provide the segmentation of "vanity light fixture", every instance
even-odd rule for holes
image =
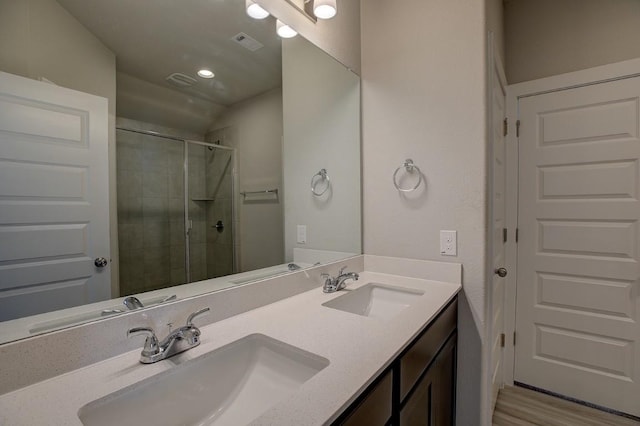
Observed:
[[[295,37],[298,33],[292,28],[278,19],[276,22],[276,30],[278,35],[282,38],[290,38]]]
[[[268,11],[258,4],[251,0],[245,0],[246,12],[249,17],[256,19],[265,19],[270,15]]]
[[[318,19],[328,19],[332,18],[336,15],[337,11],[337,0],[314,0],[313,8],[314,14]]]
[[[202,77],[200,78],[210,79],[214,77],[215,75],[213,72],[207,69],[202,69],[198,71],[197,72],[198,76]]]

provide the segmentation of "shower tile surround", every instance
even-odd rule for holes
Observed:
[[[121,130],[116,131],[119,254],[120,258],[120,286],[121,296],[182,284],[186,282],[184,223],[184,144],[180,142]],[[232,166],[224,176],[214,170],[220,161],[216,157],[230,157],[227,152],[216,155],[202,146],[189,144],[189,210],[193,225],[191,236],[191,263],[192,282],[228,274],[232,272],[231,226],[223,230],[226,246],[220,247],[215,238],[209,236],[211,230],[215,231],[213,219],[229,223],[232,195],[230,182]],[[186,139],[203,140],[203,136],[174,129],[118,117],[117,126],[143,130],[149,130]],[[228,205],[229,214],[213,214],[214,209],[220,210]],[[204,201],[214,198],[216,189],[221,198],[218,202]],[[216,184],[223,178],[221,186]]]
[[[460,290],[461,264],[434,262],[361,255],[349,259],[300,271],[287,275],[264,280],[260,282],[181,300],[170,304],[155,307],[71,328],[0,346],[0,362],[4,366],[0,373],[0,395],[91,365],[91,372],[100,369],[100,361],[120,359],[135,359],[142,344],[136,339],[126,339],[123,331],[130,327],[144,325],[151,326],[163,335],[167,321],[181,321],[191,312],[206,306],[211,307],[211,314],[198,320],[198,325],[203,327],[241,314],[271,304],[311,290],[319,292],[315,297],[325,298],[321,292],[322,272],[335,274],[340,267],[344,266],[353,271],[378,274],[376,280],[386,276],[393,281],[395,271],[401,270],[403,279],[423,279],[445,283],[454,290],[453,284]],[[145,366],[135,371],[151,371],[154,366]],[[47,401],[41,401],[45,405],[38,410],[53,410],[46,407]],[[132,367],[124,367],[128,374],[134,373]],[[350,321],[358,323],[363,320],[351,317]],[[5,397],[1,397],[6,404],[9,400]],[[91,351],[81,349],[91,347]],[[90,382],[85,385],[94,387]],[[106,383],[99,386],[111,386]]]

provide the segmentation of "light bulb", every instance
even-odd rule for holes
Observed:
[[[336,15],[337,11],[337,4],[336,0],[314,0],[314,13],[317,18],[322,19],[328,19],[332,18]]]
[[[288,25],[279,20],[277,20],[276,25],[277,34],[282,38],[291,38],[296,36],[297,32],[292,28]]]
[[[247,15],[255,19],[263,19],[269,16],[269,12],[262,7],[258,4],[251,0],[245,0],[246,10]]]
[[[210,79],[214,77],[215,76],[213,72],[207,69],[202,69],[198,71],[197,72],[198,76],[202,77],[203,78]]]

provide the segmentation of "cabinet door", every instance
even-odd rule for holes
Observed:
[[[400,413],[400,426],[428,426],[435,425],[435,409],[434,393],[438,391],[436,390],[437,382],[437,367],[434,365],[419,382],[414,389],[414,392],[406,402]]]
[[[369,393],[359,406],[354,409],[351,415],[341,424],[345,426],[384,426],[390,418],[392,413],[392,373],[390,370],[386,375]]]
[[[400,426],[450,426],[454,425],[455,375],[456,349],[456,335],[454,334],[447,343],[438,356],[436,360],[416,386],[413,392],[402,408],[400,415]]]
[[[436,392],[434,396],[435,426],[450,426],[454,424],[455,393],[455,384],[456,378],[455,374],[456,360],[456,342],[457,336],[454,334],[440,354],[437,365],[437,379]]]

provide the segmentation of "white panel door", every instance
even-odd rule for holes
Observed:
[[[638,281],[640,276],[639,260],[640,178],[640,78],[630,78],[520,99],[519,177],[518,224],[520,229],[518,251],[515,380],[592,403],[640,416],[640,338]]]
[[[102,257],[109,259],[108,171],[107,147],[107,99],[0,72],[0,321],[69,307],[110,298],[110,266],[96,267],[93,260]]]
[[[491,368],[492,390],[491,408],[495,407],[498,392],[503,384],[503,359],[504,355],[503,344],[505,289],[506,279],[496,273],[505,266],[506,220],[506,203],[505,196],[506,180],[505,160],[506,156],[505,133],[505,109],[506,93],[498,63],[494,63],[491,88],[492,142],[492,207],[491,212],[492,230],[492,239],[491,246],[493,277],[490,295],[491,299]]]

